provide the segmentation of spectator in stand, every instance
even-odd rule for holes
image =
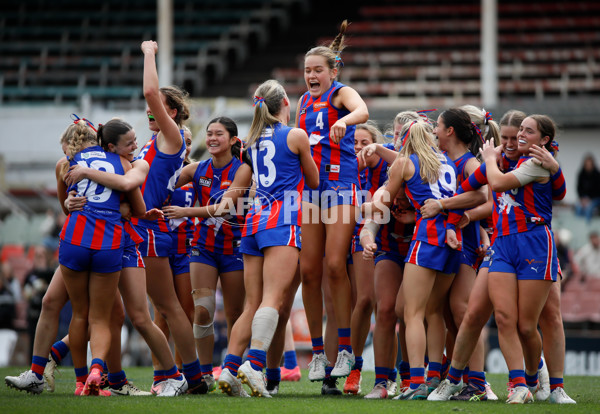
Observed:
[[[16,301],[14,296],[10,288],[6,282],[8,282],[4,274],[0,274],[0,330],[6,329],[13,330],[15,325],[13,324],[16,314]]]
[[[572,235],[571,231],[565,228],[554,230],[554,234],[557,251],[557,255],[560,265],[562,278],[561,279],[562,288],[564,289],[567,283],[578,278],[578,269],[573,257],[574,255],[572,250],[569,246],[569,244],[572,239]]]
[[[596,166],[593,154],[589,153],[584,156],[581,170],[578,175],[577,184],[577,188],[579,199],[576,208],[576,214],[585,217],[588,223],[590,222],[596,207],[600,206],[600,185],[597,184],[600,182],[600,172]]]
[[[54,273],[56,267],[51,267],[50,260],[52,254],[44,246],[37,246],[34,248],[33,267],[30,273],[26,276],[23,288],[23,295],[28,304],[27,311],[27,331],[31,339],[29,349],[29,357],[31,358],[33,354],[33,339],[35,335],[36,328],[42,307],[42,300]]]
[[[578,266],[581,277],[586,281],[592,279],[600,280],[600,237],[597,231],[592,231],[589,235],[589,242],[580,248],[576,253],[574,257],[574,261]]]
[[[15,302],[20,302],[22,299],[22,291],[21,286],[19,280],[15,276],[11,262],[8,260],[2,263],[2,275],[4,279],[4,284],[11,292]]]

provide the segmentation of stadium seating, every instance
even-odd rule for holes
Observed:
[[[360,8],[358,17],[348,28],[347,42],[349,46],[342,55],[345,65],[340,72],[340,80],[356,87],[365,99],[423,98],[427,99],[454,98],[457,105],[465,97],[471,103],[477,103],[481,94],[480,43],[480,1],[445,2],[433,0],[418,4],[399,4],[395,2],[380,0]],[[541,0],[527,2],[509,1],[498,2],[498,59],[499,91],[501,99],[528,98],[541,101],[548,97],[597,96],[600,92],[600,68],[597,62],[600,57],[600,4],[591,0],[580,1],[573,5]],[[273,77],[290,86],[289,93],[294,95],[303,91],[303,81],[300,66],[295,68],[275,68]],[[319,38],[315,44],[327,44],[332,38]]]
[[[63,102],[75,102],[84,94],[89,94],[97,102],[141,100],[143,57],[139,49],[142,40],[157,38],[156,3],[137,0],[127,2],[111,0],[84,3],[73,0],[27,0],[17,3],[3,3],[0,20],[0,102],[46,101]],[[245,62],[252,47],[262,47],[269,41],[269,25],[275,21],[283,25],[288,24],[289,6],[301,0],[210,0],[199,2],[188,0],[173,0],[174,36],[174,83],[182,85],[193,95],[199,95],[207,81],[221,80],[230,68]]]

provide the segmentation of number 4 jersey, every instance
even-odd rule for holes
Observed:
[[[330,137],[330,128],[341,118],[350,113],[347,109],[338,108],[333,105],[332,98],[335,93],[346,85],[334,81],[330,89],[317,98],[313,98],[308,91],[301,97],[300,114],[298,120],[298,127],[306,131],[309,136],[313,158],[319,170],[320,179],[358,184],[358,164],[354,149],[354,141],[355,125],[347,125],[345,136],[336,144]]]
[[[121,215],[119,211],[121,196],[120,192],[100,185],[85,178],[69,188],[69,191],[76,190],[78,195],[87,197],[87,202],[82,211],[74,211],[69,214],[60,234],[60,239],[71,244],[96,250],[118,249],[122,245],[123,239],[123,227],[121,221]],[[124,171],[119,155],[105,152],[99,145],[87,148],[76,154],[70,162],[70,165],[79,165],[97,170],[123,175]]]

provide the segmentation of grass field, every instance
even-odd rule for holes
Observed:
[[[45,414],[82,413],[89,414],[110,412],[115,414],[136,413],[185,413],[189,412],[216,413],[302,413],[398,413],[433,413],[450,412],[473,413],[512,413],[517,412],[538,413],[585,413],[600,412],[600,377],[566,377],[566,391],[577,401],[577,405],[557,405],[546,402],[537,402],[524,407],[506,405],[506,375],[489,375],[488,380],[501,400],[475,403],[377,400],[366,400],[359,396],[348,396],[324,397],[320,395],[320,383],[311,383],[306,380],[306,371],[303,371],[303,379],[298,383],[281,382],[280,394],[271,399],[255,398],[231,398],[217,391],[207,395],[184,396],[173,398],[139,397],[74,397],[74,375],[71,367],[63,367],[57,375],[55,392],[32,395],[10,389],[3,384],[0,388],[0,408],[3,413],[41,413]],[[152,379],[152,369],[144,367],[130,367],[126,369],[129,380],[141,388],[149,390]],[[363,393],[370,392],[374,379],[374,373],[366,371],[363,375]],[[17,375],[27,368],[21,367],[0,368],[2,379],[7,375]]]

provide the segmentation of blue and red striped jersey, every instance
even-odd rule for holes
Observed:
[[[302,96],[298,121],[298,127],[306,131],[309,136],[313,158],[319,170],[321,180],[340,181],[357,184],[358,170],[358,164],[354,149],[354,141],[355,125],[348,125],[344,136],[337,145],[329,136],[330,129],[336,121],[348,114],[348,110],[335,107],[332,103],[332,98],[335,92],[346,85],[334,81],[329,89],[321,96],[313,98],[308,91]]]
[[[169,222],[173,243],[172,248],[172,253],[177,254],[183,254],[187,253],[192,241],[195,230],[195,218],[183,217],[185,218],[174,219],[170,219]],[[172,195],[170,204],[175,206],[186,207],[193,207],[196,201],[196,193],[193,185],[191,182],[174,190]]]
[[[500,194],[496,193],[494,199],[494,207],[495,236],[501,236],[528,231],[540,223],[546,223],[550,226],[552,218],[552,185],[550,181],[544,184],[539,183],[534,181],[524,186],[507,191]],[[521,164],[531,157],[522,157],[519,161],[516,168]]]
[[[169,199],[175,188],[175,185],[183,167],[186,146],[183,136],[183,130],[180,130],[183,144],[180,151],[175,154],[165,154],[158,149],[155,135],[146,143],[135,159],[143,159],[147,161],[150,167],[149,173],[141,186],[141,191],[148,210],[155,208],[161,208],[169,203]],[[170,230],[165,218],[152,221],[133,218],[132,223],[139,226],[157,231],[166,232]]]
[[[256,187],[256,194],[254,200],[246,219],[243,236],[254,234],[259,231],[283,226],[296,225],[301,226],[301,205],[304,182],[299,154],[293,153],[288,146],[287,138],[291,128],[278,123],[271,128],[265,128],[261,136],[249,149],[249,153],[252,160]]]
[[[234,247],[238,247],[241,239],[241,230],[244,224],[245,213],[234,216],[228,214],[220,217],[199,218],[196,225],[192,246],[198,246],[212,252],[230,254],[234,253]],[[233,157],[229,163],[221,168],[215,168],[211,159],[199,162],[193,178],[193,184],[200,207],[218,203],[233,181],[237,171],[242,164],[237,158]]]
[[[67,218],[60,233],[60,239],[71,244],[95,250],[119,249],[123,244],[123,227],[119,210],[121,197],[121,192],[100,185],[88,179],[83,179],[67,190],[76,190],[78,195],[87,197],[87,202],[81,211],[71,212]],[[119,155],[105,152],[100,146],[91,146],[76,154],[70,162],[71,165],[79,165],[101,171],[123,175],[124,171]]]
[[[434,217],[425,219],[420,212],[420,208],[427,199],[440,199],[452,197],[456,190],[456,178],[457,172],[454,164],[445,154],[439,154],[441,163],[439,179],[434,183],[430,183],[423,181],[420,175],[420,163],[417,154],[411,154],[409,158],[415,167],[415,173],[410,179],[406,181],[405,192],[411,203],[415,209],[416,220],[413,240],[417,240],[438,246],[444,246],[446,237],[446,221],[444,216],[439,214]],[[460,242],[460,230],[456,229],[457,236]]]
[[[473,252],[478,248],[481,239],[479,229],[480,224],[478,220],[471,222],[461,230],[462,233],[463,249]],[[466,164],[475,157],[471,152],[467,152],[455,160],[453,161],[457,169],[457,186],[461,186],[463,182],[468,181],[469,175],[466,169]]]

